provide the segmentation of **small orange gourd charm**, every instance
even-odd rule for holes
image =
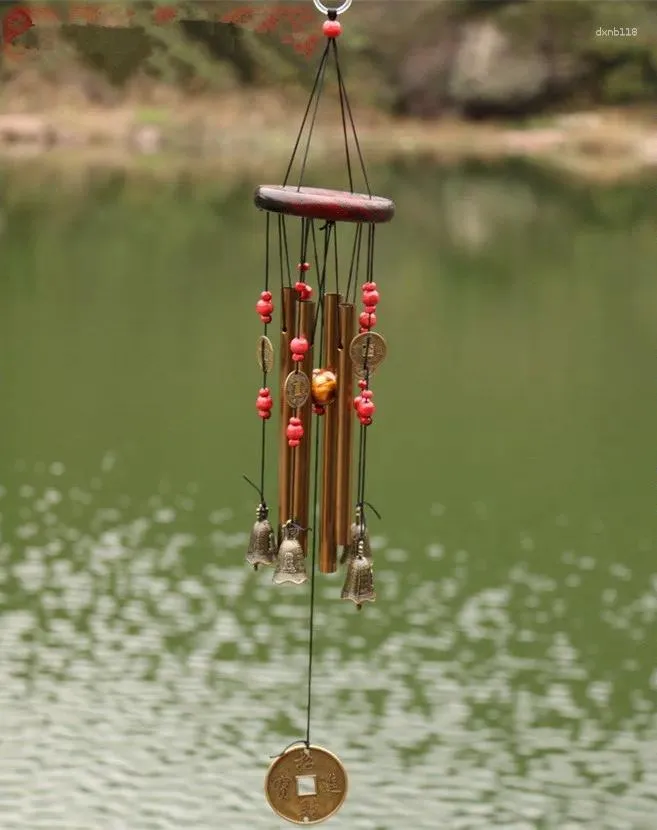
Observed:
[[[312,373],[311,391],[313,403],[317,406],[326,406],[334,401],[337,395],[338,387],[338,380],[335,373],[329,369],[314,369]]]

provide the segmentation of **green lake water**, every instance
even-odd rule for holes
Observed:
[[[378,328],[388,339],[389,357],[376,376],[377,417],[369,439],[368,497],[384,518],[372,521],[378,601],[359,612],[338,599],[342,575],[319,578],[312,739],[339,754],[350,771],[350,796],[330,825],[337,830],[655,830],[657,818],[657,545],[656,496],[657,210],[653,184],[597,191],[515,169],[442,170],[402,164],[371,171],[374,189],[397,200],[398,217],[378,233],[376,277],[382,294]],[[30,184],[9,170],[0,178],[0,827],[7,830],[261,830],[285,827],[263,800],[262,782],[270,757],[304,734],[308,589],[274,588],[270,571],[253,573],[243,562],[256,502],[241,475],[257,476],[259,443],[255,341],[262,330],[252,308],[262,287],[263,221],[251,203],[254,181],[159,184],[144,177],[99,172],[74,190],[32,169]]]

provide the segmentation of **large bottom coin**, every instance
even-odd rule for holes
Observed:
[[[338,758],[326,749],[316,746],[298,745],[287,750],[273,761],[265,779],[265,795],[272,809],[281,817],[295,824],[307,825],[319,823],[329,818],[339,810],[346,797],[348,784],[346,771]]]

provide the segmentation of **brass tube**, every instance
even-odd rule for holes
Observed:
[[[344,546],[350,543],[353,506],[351,501],[352,495],[352,455],[353,391],[353,368],[349,347],[355,333],[355,308],[353,304],[339,304],[339,338],[337,378],[338,376],[337,413],[337,478],[335,510],[336,514],[336,540],[338,545]]]
[[[303,438],[300,445],[291,451],[296,454],[293,464],[293,490],[292,513],[297,523],[303,528],[307,528],[309,523],[310,485],[310,472],[312,445],[312,399],[310,395],[305,405],[298,410],[296,414],[301,420],[304,432]],[[299,365],[300,370],[304,372],[310,380],[312,376],[313,358],[313,334],[315,311],[316,305],[314,301],[299,301],[299,336],[305,336],[309,344],[309,348],[303,360]],[[298,537],[305,554],[307,554],[307,531],[303,530]]]
[[[334,573],[337,568],[336,516],[337,480],[337,467],[338,409],[335,401],[326,408],[323,418],[323,443],[322,448],[323,462],[319,548],[319,569],[321,573]],[[339,337],[338,318],[338,310],[341,297],[335,293],[327,293],[324,297],[323,317],[324,329],[324,367],[338,374],[338,341]]]
[[[291,506],[290,502],[292,465],[292,449],[288,445],[285,432],[291,413],[290,407],[286,403],[283,389],[286,378],[293,369],[293,363],[289,347],[289,343],[294,336],[297,291],[290,287],[283,287],[281,298],[281,324],[279,366],[279,379],[278,394],[280,398],[279,451],[278,468],[279,528],[279,538],[281,526],[292,517]]]

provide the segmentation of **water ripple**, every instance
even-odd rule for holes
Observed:
[[[0,709],[3,713],[0,752],[0,826],[20,830],[206,830],[281,827],[262,799],[262,778],[270,756],[305,731],[306,593],[274,590],[266,573],[253,574],[241,564],[245,535],[224,529],[232,511],[216,511],[205,519],[206,535],[180,532],[176,510],[195,510],[189,492],[165,500],[154,496],[149,516],[130,517],[125,499],[91,513],[86,523],[71,522],[75,505],[92,505],[85,488],[39,490],[26,484],[10,496],[28,512],[4,517],[0,555],[3,608],[0,620]],[[423,561],[440,570],[431,578],[413,571],[414,553],[378,540],[380,604],[359,614],[335,601],[340,578],[322,581],[318,611],[314,739],[330,746],[349,766],[351,796],[331,826],[353,830],[397,830],[401,827],[526,830],[652,830],[657,802],[657,720],[654,707],[657,682],[654,664],[639,652],[624,653],[623,643],[654,638],[657,613],[656,584],[639,586],[629,569],[616,564],[602,578],[594,558],[566,551],[561,562],[570,569],[562,581],[517,562],[503,583],[468,587],[476,551],[449,551],[441,542],[425,540]],[[587,591],[619,653],[600,665],[569,622],[573,591]],[[49,465],[52,477],[63,474],[63,463]],[[524,533],[523,554],[535,546]]]

